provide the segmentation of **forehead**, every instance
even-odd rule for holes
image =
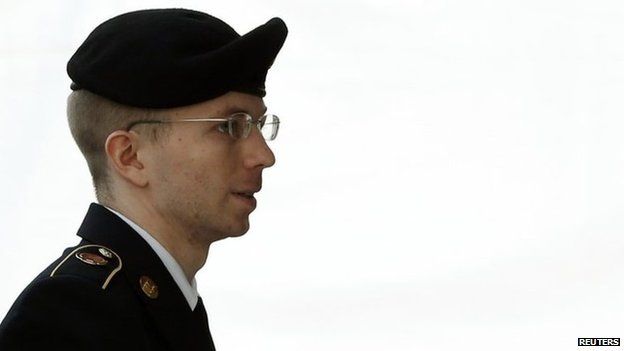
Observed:
[[[230,92],[219,97],[196,104],[177,108],[172,111],[174,115],[182,117],[195,116],[224,116],[232,113],[241,111],[246,112],[254,116],[261,116],[266,110],[266,106],[262,98],[249,94],[234,92]]]

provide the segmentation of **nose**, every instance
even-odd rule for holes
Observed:
[[[259,166],[263,168],[267,168],[273,166],[275,163],[275,156],[263,136],[260,130],[254,126],[252,127],[248,137],[242,140],[242,149],[244,160],[244,164],[246,168],[255,168]]]

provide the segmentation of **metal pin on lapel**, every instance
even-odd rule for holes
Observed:
[[[154,299],[158,298],[159,293],[157,284],[149,277],[144,275],[140,277],[139,282],[142,290],[145,295],[152,299]]]

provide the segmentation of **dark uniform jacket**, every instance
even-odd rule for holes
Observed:
[[[201,298],[193,312],[176,283],[160,259],[143,238],[115,214],[99,204],[92,203],[78,233],[82,240],[77,246],[66,249],[62,255],[30,283],[17,299],[0,326],[0,350],[185,350],[215,350],[209,330],[207,317]]]

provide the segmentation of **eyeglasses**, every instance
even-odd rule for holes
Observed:
[[[270,114],[266,114],[262,116],[254,123],[253,118],[248,114],[244,112],[238,112],[226,118],[197,118],[174,120],[142,120],[131,122],[125,130],[128,131],[137,124],[157,124],[166,123],[189,122],[226,122],[218,126],[218,130],[225,133],[226,131],[234,139],[246,138],[250,135],[252,124],[256,126],[263,136],[264,140],[274,140],[278,132],[280,120],[276,115]]]

